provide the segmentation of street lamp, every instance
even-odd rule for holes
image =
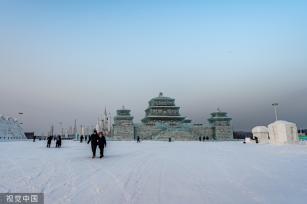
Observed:
[[[277,111],[277,106],[280,104],[276,103],[273,103],[272,105],[274,108],[275,113],[275,117],[276,121],[278,120]]]
[[[60,133],[63,138],[63,123],[61,122],[59,122],[60,128]]]
[[[18,114],[20,115],[20,120],[19,124],[22,125],[23,124],[21,120],[21,116],[23,115],[23,112],[19,112]]]

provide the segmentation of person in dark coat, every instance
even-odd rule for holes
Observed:
[[[47,141],[47,148],[50,148],[52,139],[52,136],[48,136]]]
[[[255,137],[255,142],[258,143],[259,143],[258,137]]]
[[[56,140],[56,147],[59,148],[61,147],[62,140],[60,135],[59,135]]]
[[[33,136],[33,142],[35,142],[36,138],[36,136]]]
[[[199,137],[199,141],[201,141],[202,140],[200,135]]]
[[[93,155],[92,158],[95,158],[96,156],[96,151],[99,140],[99,135],[98,135],[96,130],[94,130],[93,134],[89,137],[88,144],[91,142],[91,146]]]
[[[104,149],[106,146],[106,139],[102,131],[99,135],[98,145],[100,150],[100,158],[104,157]]]
[[[137,136],[137,143],[140,143],[140,138],[141,137]]]
[[[204,137],[203,135],[203,141],[207,140],[206,139],[205,135]]]
[[[56,143],[55,141],[55,146],[57,149],[58,145],[58,136],[56,136],[55,139]]]
[[[61,147],[62,143],[62,139],[60,135],[59,137],[59,147]]]
[[[84,139],[84,136],[82,134],[80,138],[80,143],[82,143]]]

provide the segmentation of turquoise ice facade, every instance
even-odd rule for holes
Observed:
[[[231,124],[231,118],[229,118],[225,112],[218,111],[211,114],[211,118],[208,120],[209,124],[193,124],[192,121],[180,114],[180,107],[176,106],[175,99],[164,96],[161,92],[158,97],[153,98],[149,101],[149,105],[145,112],[145,116],[140,123],[133,123],[133,118],[130,114],[130,110],[124,108],[117,110],[117,114],[114,119],[114,123],[112,133],[112,139],[117,140],[132,140],[138,137],[147,140],[168,140],[170,137],[173,140],[198,140],[200,136],[202,139],[205,138],[212,140],[233,140],[233,132]]]

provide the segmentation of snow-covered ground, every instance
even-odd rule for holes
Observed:
[[[162,203],[166,204],[223,203],[262,203],[291,204],[307,202],[307,145],[293,145],[279,146],[251,144],[247,145],[237,142],[209,142],[205,143],[197,142],[158,142],[144,141],[139,144],[132,142],[109,142],[104,159],[91,159],[90,145],[64,140],[62,149],[50,148],[45,148],[45,140],[34,143],[30,141],[0,142],[0,192],[45,192],[45,203],[50,204],[64,203],[71,204],[81,203],[92,204],[96,203],[107,204],[115,204],[132,203],[143,204]]]

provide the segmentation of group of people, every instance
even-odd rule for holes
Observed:
[[[209,139],[208,135],[207,137],[203,136],[203,139],[200,135],[199,140],[200,141],[210,140]]]
[[[104,136],[103,132],[97,133],[97,130],[94,130],[93,134],[89,137],[88,144],[91,143],[92,154],[93,154],[92,158],[95,158],[96,156],[96,152],[97,146],[99,147],[100,151],[100,158],[103,158],[104,156],[104,149],[106,146],[107,145],[105,136]],[[51,146],[52,140],[53,138],[56,142],[56,148],[60,148],[62,144],[62,139],[60,135],[58,136],[48,136],[47,139],[47,148],[50,148]],[[80,141],[82,143],[84,139],[83,135]]]
[[[91,142],[91,146],[93,157],[92,155],[93,160],[96,156],[96,152],[97,146],[99,147],[100,151],[100,158],[103,158],[104,156],[104,149],[106,146],[107,145],[105,136],[104,136],[103,132],[97,133],[97,130],[94,130],[93,134],[89,137],[88,144]]]
[[[54,147],[59,148],[60,148],[62,144],[62,139],[60,135],[58,136],[48,136],[47,139],[47,148],[50,148],[53,137],[56,142],[56,146]]]

